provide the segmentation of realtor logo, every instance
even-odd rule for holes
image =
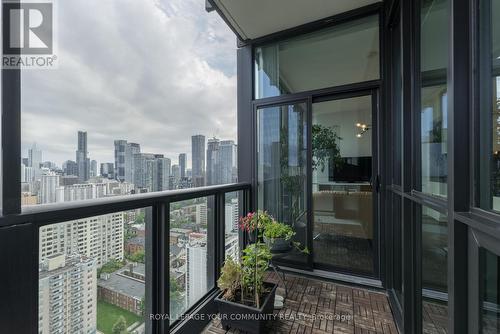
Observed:
[[[3,15],[2,19],[3,25],[3,68],[50,68],[54,67],[54,62],[57,58],[54,54],[54,28],[53,5],[51,2],[33,2],[29,3],[11,2],[3,0]]]

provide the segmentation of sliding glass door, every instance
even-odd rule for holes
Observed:
[[[372,94],[317,102],[312,104],[312,159],[313,257],[315,267],[320,269],[342,271],[371,275],[375,274],[375,242],[376,228],[374,216],[373,153],[375,127],[372,104]]]
[[[298,242],[304,247],[309,247],[308,221],[309,217],[307,189],[308,179],[308,134],[307,124],[309,103],[305,101],[299,101],[285,104],[260,107],[256,109],[257,127],[257,209],[265,210],[276,219],[293,227],[296,233],[294,241]],[[279,261],[291,265],[295,265],[302,268],[308,264],[308,255],[293,248],[288,252],[279,254]]]

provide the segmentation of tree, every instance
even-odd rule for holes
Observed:
[[[127,334],[127,326],[126,319],[122,316],[120,316],[115,323],[112,328],[112,334]]]
[[[140,250],[128,256],[127,255],[127,259],[133,262],[144,263],[145,261],[145,252],[144,250]]]

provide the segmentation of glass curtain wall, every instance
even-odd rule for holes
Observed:
[[[421,163],[420,182],[417,182],[416,189],[424,193],[439,196],[447,196],[447,133],[448,129],[447,122],[447,94],[446,87],[448,60],[448,0],[422,0],[420,18],[420,39],[421,100],[420,131],[420,158]]]
[[[479,12],[480,16],[479,46],[480,50],[479,62],[481,75],[479,85],[480,110],[479,121],[480,126],[478,152],[479,152],[477,174],[479,182],[477,189],[478,194],[477,199],[478,205],[485,210],[492,210],[500,212],[500,0],[485,0],[480,2]]]
[[[448,154],[447,150],[448,134],[447,114],[448,110],[447,81],[449,32],[448,25],[449,19],[448,0],[421,0],[420,5],[420,112],[419,151],[420,171],[417,175],[416,189],[427,195],[442,197],[447,197],[448,169]],[[422,327],[424,333],[446,333],[448,328],[447,287],[448,231],[447,215],[425,206],[418,207],[417,214],[417,223],[421,231]]]
[[[256,48],[255,55],[255,99],[275,96],[365,81],[378,79],[380,75],[379,66],[379,27],[378,16],[375,15],[345,23],[336,26]]]

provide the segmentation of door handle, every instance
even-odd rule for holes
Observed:
[[[378,194],[380,191],[380,175],[377,175],[375,179],[375,190]]]

